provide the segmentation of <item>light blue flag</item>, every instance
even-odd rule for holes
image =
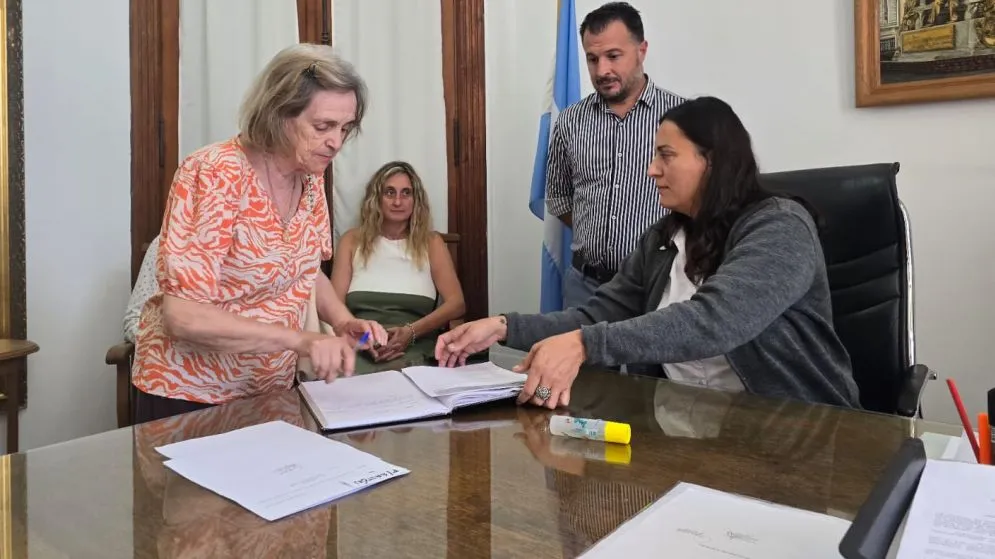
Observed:
[[[529,206],[532,213],[544,221],[544,235],[542,255],[540,311],[544,313],[563,309],[563,295],[562,290],[565,267],[570,265],[572,231],[556,217],[548,213],[545,208],[546,186],[546,170],[551,132],[559,113],[568,106],[580,100],[580,64],[575,0],[561,0],[558,18],[556,51],[553,72],[547,90],[546,109],[541,117],[530,195]]]

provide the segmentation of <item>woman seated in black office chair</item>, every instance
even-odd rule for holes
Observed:
[[[734,111],[722,100],[702,96],[669,110],[662,118],[657,132],[655,154],[647,172],[656,180],[661,205],[672,212],[647,231],[613,280],[602,286],[584,306],[544,315],[508,314],[467,323],[439,337],[435,357],[452,366],[498,342],[530,352],[517,368],[530,374],[518,400],[552,408],[570,403],[570,388],[582,364],[612,366],[627,364],[627,370],[729,391],[740,391],[859,408],[858,394],[848,354],[834,331],[829,287],[816,222],[803,205],[763,190],[749,134]]]
[[[433,231],[431,213],[427,195],[420,178],[411,165],[405,162],[395,161],[386,164],[376,171],[367,185],[361,208],[359,227],[347,231],[341,239],[334,258],[331,279],[336,292],[356,317],[376,321],[388,327],[388,343],[382,347],[374,347],[357,359],[355,372],[359,373],[423,362],[432,357],[438,332],[463,315],[465,308],[463,293],[448,249],[441,235]]]

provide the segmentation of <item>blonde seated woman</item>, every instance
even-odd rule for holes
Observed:
[[[388,342],[381,346],[374,345],[357,357],[355,371],[359,373],[424,363],[433,357],[437,336],[450,322],[463,316],[465,310],[464,297],[450,253],[441,235],[431,229],[432,220],[428,199],[421,180],[411,165],[405,162],[395,161],[383,165],[368,182],[360,213],[360,225],[342,235],[335,253],[331,278],[335,291],[353,315],[360,319],[374,320],[387,328]]]

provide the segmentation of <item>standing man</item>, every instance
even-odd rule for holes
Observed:
[[[585,302],[599,286],[614,276],[622,260],[633,250],[642,233],[667,213],[659,206],[657,188],[646,172],[653,155],[655,134],[660,119],[667,110],[683,102],[684,98],[654,85],[642,68],[647,48],[640,13],[626,2],[610,2],[587,14],[579,29],[591,80],[596,92],[565,109],[559,116],[553,129],[546,172],[547,210],[573,228],[572,265],[565,273],[563,290],[565,307],[576,307]]]

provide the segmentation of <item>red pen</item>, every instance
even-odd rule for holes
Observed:
[[[950,392],[953,399],[964,428],[977,460],[980,465],[981,462],[979,444],[974,434],[973,422],[969,418],[953,379],[947,378],[947,384]]]

